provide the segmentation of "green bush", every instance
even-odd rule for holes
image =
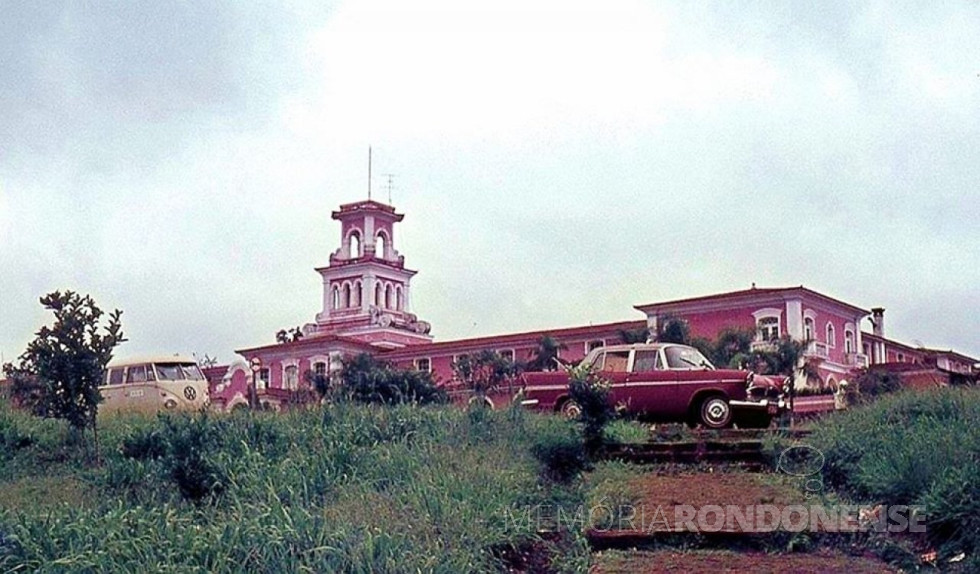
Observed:
[[[570,482],[589,466],[589,461],[584,444],[573,428],[564,421],[559,421],[554,424],[543,428],[535,438],[531,448],[532,453],[542,466],[542,473],[546,478],[559,482]]]
[[[341,374],[341,388],[336,391],[339,398],[361,403],[390,405],[407,403],[412,404],[439,404],[447,402],[448,398],[444,390],[435,384],[430,373],[414,370],[400,370],[367,354],[361,354],[344,362]]]
[[[809,442],[825,456],[822,472],[825,483],[858,499],[878,503],[920,506],[924,509],[927,527],[937,546],[948,552],[971,552],[980,547],[980,459],[980,393],[975,389],[958,389],[948,388],[929,391],[906,391],[884,396],[873,403],[836,414],[817,423]]]
[[[583,436],[586,450],[591,454],[598,452],[601,448],[604,439],[603,435],[606,425],[616,417],[615,411],[610,401],[611,387],[609,382],[601,377],[592,370],[590,365],[581,365],[569,369],[569,393],[570,399],[580,406],[581,412],[579,419],[583,426]]]

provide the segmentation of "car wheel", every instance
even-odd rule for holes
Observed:
[[[577,402],[572,399],[566,399],[561,405],[559,411],[565,418],[572,419],[576,419],[580,418],[582,411],[581,407]]]
[[[725,397],[718,395],[714,395],[706,398],[701,404],[700,409],[700,421],[704,427],[715,429],[724,428],[730,425],[732,420],[732,410],[728,401]]]

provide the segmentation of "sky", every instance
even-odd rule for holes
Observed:
[[[315,271],[339,245],[340,229],[329,213],[343,203],[367,199],[367,147],[373,149],[372,194],[405,214],[393,244],[418,273],[412,283],[412,311],[431,323],[437,340],[644,318],[635,305],[748,288],[801,285],[864,308],[886,307],[886,337],[980,357],[980,4],[970,2],[738,2],[357,0],[74,2],[0,0],[0,352],[12,362],[51,316],[37,301],[46,292],[69,289],[92,295],[103,310],[122,309],[126,341],[116,355],[180,352],[232,362],[235,350],[274,342],[276,331],[310,322],[321,309],[322,281]]]

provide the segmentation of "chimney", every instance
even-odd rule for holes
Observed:
[[[884,323],[883,316],[885,309],[880,307],[870,309],[872,313],[871,321],[873,328],[873,335],[880,337],[884,337]]]

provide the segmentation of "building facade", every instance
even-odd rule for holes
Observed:
[[[417,272],[405,267],[405,258],[395,249],[396,225],[404,219],[392,206],[369,200],[342,205],[331,217],[341,223],[340,247],[330,255],[327,266],[315,269],[322,279],[322,305],[313,322],[303,325],[301,338],[292,341],[237,350],[242,358],[229,366],[208,370],[212,383],[212,399],[217,407],[227,409],[249,404],[250,394],[275,407],[290,393],[308,385],[307,373],[336,375],[345,357],[368,352],[399,367],[429,371],[440,384],[453,385],[452,362],[459,356],[488,349],[515,360],[528,361],[546,336],[559,347],[559,357],[566,362],[578,361],[594,347],[621,342],[645,328],[656,334],[659,322],[671,317],[687,322],[692,335],[713,339],[725,328],[750,329],[757,333],[753,346],[767,346],[772,339],[785,336],[807,343],[805,355],[817,368],[821,386],[834,386],[860,369],[889,364],[911,365],[975,378],[977,359],[954,352],[914,347],[885,338],[883,308],[864,309],[804,287],[756,288],[665,302],[638,305],[634,307],[646,317],[621,322],[435,342],[430,334],[430,325],[411,312],[411,279]],[[796,380],[798,387],[808,383],[804,380]]]

